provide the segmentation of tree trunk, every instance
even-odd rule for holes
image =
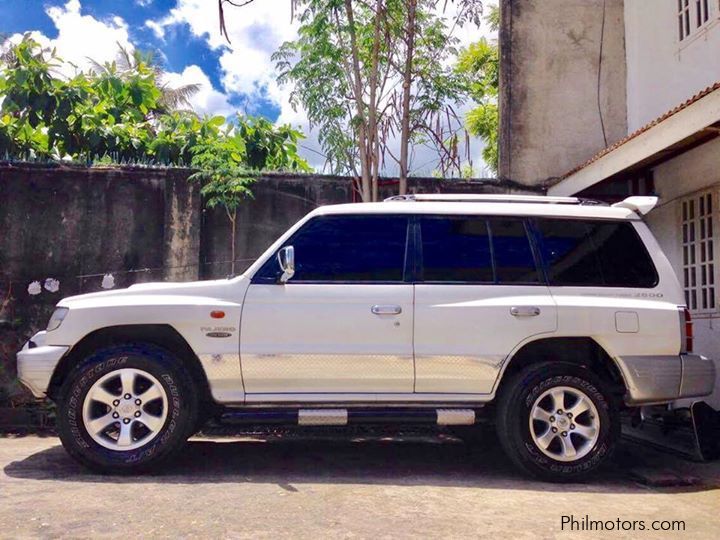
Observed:
[[[361,175],[362,197],[364,202],[368,202],[372,199],[371,188],[371,172],[370,161],[368,158],[368,134],[364,108],[364,102],[362,92],[362,79],[360,70],[359,55],[356,36],[354,15],[351,0],[344,1],[349,30],[353,73],[353,90],[358,121],[358,145],[361,168]]]
[[[236,247],[235,243],[236,239],[236,225],[237,209],[233,209],[232,212],[228,211],[228,215],[231,225],[231,275],[235,276]]]
[[[401,135],[399,189],[399,195],[407,194],[408,176],[409,143],[410,129],[410,97],[412,77],[412,60],[414,52],[415,37],[416,13],[417,0],[407,0],[408,8],[406,38],[406,54],[403,79],[402,114],[401,121]]]
[[[369,87],[370,96],[368,108],[369,128],[368,144],[370,155],[371,175],[372,201],[378,201],[378,181],[380,160],[379,151],[379,140],[377,110],[378,68],[381,30],[381,26],[383,18],[382,0],[376,0],[375,7],[375,12],[374,31],[371,62],[371,69],[369,79]]]

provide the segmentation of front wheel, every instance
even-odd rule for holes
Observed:
[[[561,482],[578,480],[596,470],[611,456],[620,433],[619,414],[612,396],[601,380],[588,370],[571,364],[543,363],[526,368],[509,381],[499,396],[497,425],[500,441],[512,461],[522,469],[537,477],[548,481]]]
[[[165,349],[149,344],[131,344],[111,347],[96,351],[74,368],[62,386],[58,407],[58,432],[63,445],[71,456],[85,466],[103,473],[130,473],[144,471],[164,463],[180,449],[195,425],[197,412],[197,399],[192,381],[181,362]]]

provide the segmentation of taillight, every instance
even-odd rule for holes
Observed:
[[[681,344],[682,352],[693,352],[693,331],[692,318],[690,312],[685,306],[680,309],[682,314],[681,319]]]

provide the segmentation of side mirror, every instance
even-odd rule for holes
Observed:
[[[295,272],[295,267],[294,246],[285,246],[277,254],[278,261],[283,273],[280,278],[280,283],[285,283],[292,278]]]

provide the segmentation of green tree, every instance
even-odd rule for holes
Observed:
[[[118,161],[148,158],[148,142],[153,139],[154,125],[151,121],[162,113],[161,92],[152,69],[144,64],[139,64],[133,72],[120,74],[115,67],[100,74],[80,73],[69,79],[58,76],[62,62],[53,51],[43,48],[27,34],[21,42],[8,48],[0,60],[0,92],[4,97],[0,110],[1,151],[13,156],[60,159],[68,157],[89,161],[107,156]]]
[[[499,73],[499,51],[497,41],[483,38],[468,47],[459,54],[456,70],[464,78],[468,94],[477,105],[466,115],[466,127],[471,134],[481,137],[485,144],[483,151],[483,159],[493,172],[497,173],[498,161],[499,116],[498,105]],[[486,18],[491,30],[497,31],[499,26],[499,9],[496,5],[491,7],[490,11]]]
[[[193,110],[189,99],[200,90],[200,85],[192,83],[172,88],[167,80],[167,74],[162,63],[158,60],[158,55],[152,51],[145,51],[138,49],[130,50],[118,42],[118,53],[115,62],[102,64],[90,58],[93,67],[93,71],[99,74],[108,73],[131,76],[143,67],[148,67],[153,71],[156,83],[160,91],[159,106],[160,111],[165,113],[182,109]]]
[[[296,171],[309,172],[311,169],[305,160],[298,155],[298,142],[305,137],[300,131],[293,129],[289,124],[276,126],[264,117],[242,117],[238,116],[235,129],[237,137],[241,138],[245,144],[245,164],[250,170]]]
[[[276,126],[263,118],[249,118],[237,116],[237,126],[227,127],[222,136],[209,139],[194,146],[192,164],[198,171],[190,176],[190,180],[201,184],[201,194],[209,208],[221,207],[225,211],[230,227],[231,274],[235,274],[237,213],[243,199],[253,196],[250,187],[255,181],[257,172],[270,169],[276,171],[290,170],[297,171],[311,171],[310,165],[297,154],[297,142],[303,135],[289,126]]]
[[[137,51],[131,53],[121,48],[118,60],[68,78],[59,76],[63,63],[52,50],[44,49],[28,35],[16,44],[5,43],[0,60],[0,94],[4,98],[0,107],[0,153],[14,158],[47,159],[71,159],[120,163],[137,161],[186,166],[193,162],[195,146],[242,145],[243,165],[252,170],[272,169],[307,170],[309,166],[297,155],[297,144],[302,134],[288,126],[276,126],[262,118],[240,118],[228,129],[224,117],[202,118],[188,110],[168,110],[182,104],[192,91],[192,86],[170,89],[161,82],[162,74],[152,57]]]
[[[6,47],[0,59],[0,94],[3,98],[0,114],[0,152],[10,155],[26,155],[33,158],[49,156],[48,137],[42,126],[47,124],[55,115],[57,107],[57,99],[63,90],[51,72],[61,66],[54,50],[43,49],[33,40],[26,36],[20,43],[13,47]]]
[[[295,0],[293,4],[300,23],[298,40],[284,43],[274,56],[280,73],[279,83],[292,85],[291,101],[294,106],[302,105],[311,123],[318,128],[319,139],[333,171],[353,174],[360,179],[362,200],[378,200],[378,174],[387,159],[397,161],[401,172],[401,191],[405,190],[408,171],[409,145],[418,142],[433,145],[441,156],[457,157],[451,152],[458,146],[444,136],[454,116],[451,104],[462,99],[463,86],[456,72],[446,67],[457,43],[452,34],[455,28],[469,21],[478,22],[481,1],[473,0],[457,0],[461,13],[449,28],[437,15],[438,0],[377,0],[358,2],[347,0]],[[396,134],[400,135],[400,151],[398,157],[391,147]]]

